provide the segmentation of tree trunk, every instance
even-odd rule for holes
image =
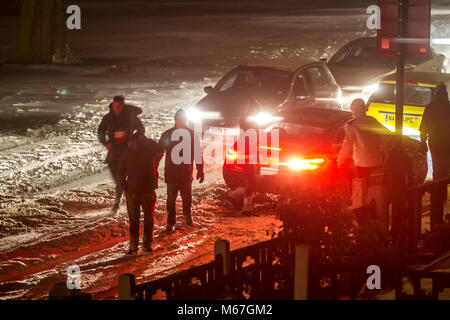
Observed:
[[[65,52],[66,33],[65,18],[65,0],[21,0],[20,30],[15,53],[12,60],[17,63],[51,63],[56,52]]]

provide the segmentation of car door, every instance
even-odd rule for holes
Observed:
[[[340,102],[340,91],[339,87],[335,82],[331,75],[321,64],[317,64],[309,67],[306,72],[310,80],[312,94],[314,98],[313,106],[319,108],[338,109],[342,109]]]

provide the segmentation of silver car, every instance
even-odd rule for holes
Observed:
[[[376,37],[369,37],[355,40],[350,42],[340,49],[327,63],[335,79],[343,91],[344,97],[348,97],[355,98],[360,97],[366,99],[375,91],[379,83],[382,79],[390,74],[395,72],[396,66],[396,59],[376,57]],[[447,64],[447,60],[445,56],[437,53],[432,48],[428,59],[418,60],[407,59],[405,63],[405,69],[410,71],[441,72],[446,72]]]

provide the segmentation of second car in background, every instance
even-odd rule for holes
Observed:
[[[344,107],[348,106],[350,101],[356,98],[363,98],[365,101],[374,92],[381,80],[390,74],[394,74],[396,67],[396,59],[382,58],[376,55],[376,37],[369,37],[355,40],[350,42],[340,49],[328,62],[328,66],[333,74],[338,84],[341,86],[345,100]],[[447,64],[447,60],[445,56],[437,53],[431,48],[430,55],[427,59],[417,60],[406,60],[405,65],[405,70],[438,73],[446,72]]]

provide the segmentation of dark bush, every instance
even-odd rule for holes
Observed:
[[[282,229],[279,235],[293,237],[296,241],[309,243],[311,249],[310,296],[317,299],[338,299],[343,297],[356,298],[370,275],[366,273],[367,267],[371,265],[377,265],[381,268],[382,276],[382,289],[386,289],[392,286],[396,271],[402,264],[402,256],[389,247],[389,236],[383,225],[375,221],[369,221],[359,226],[355,221],[353,212],[343,200],[331,192],[320,190],[307,191],[303,190],[292,190],[284,195],[279,205],[279,219],[283,222]]]

